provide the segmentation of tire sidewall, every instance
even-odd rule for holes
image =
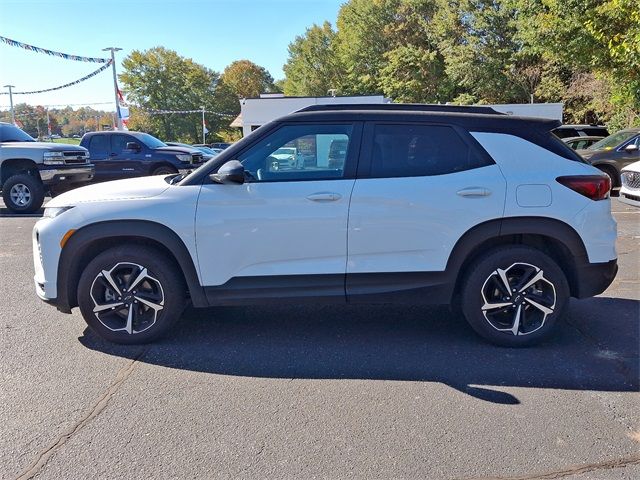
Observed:
[[[173,167],[165,166],[162,166],[155,168],[152,173],[152,175],[169,175],[177,173],[177,172]]]
[[[12,175],[4,184],[2,188],[3,198],[5,204],[8,209],[16,213],[33,213],[41,207],[44,201],[44,187],[41,182],[40,179],[28,174]],[[26,206],[15,205],[11,198],[11,189],[17,184],[23,184],[29,189],[31,196],[30,202]]]
[[[530,247],[518,246],[493,249],[473,264],[467,271],[468,276],[463,285],[461,299],[464,316],[474,331],[487,340],[499,346],[514,347],[520,347],[529,346],[540,342],[547,338],[553,331],[557,323],[563,316],[567,306],[570,294],[569,287],[564,273],[554,260],[542,252]],[[497,268],[506,269],[515,263],[525,263],[533,265],[543,270],[545,278],[553,284],[556,296],[556,301],[554,312],[546,317],[544,324],[541,328],[529,334],[516,336],[509,332],[503,332],[496,329],[487,321],[482,312],[481,308],[484,302],[481,291],[485,281]]]
[[[81,275],[79,282],[77,295],[79,308],[88,326],[101,337],[111,342],[123,344],[138,344],[147,343],[163,336],[180,317],[185,307],[184,283],[180,274],[175,266],[164,259],[164,255],[160,252],[149,248],[137,247],[118,247],[105,251],[93,259],[87,266]],[[155,323],[149,328],[141,333],[131,334],[121,331],[114,332],[102,324],[93,312],[94,304],[90,294],[91,287],[95,278],[103,270],[111,270],[117,263],[128,262],[137,264],[147,268],[150,276],[155,278],[161,285],[164,295],[164,308],[159,312]]]

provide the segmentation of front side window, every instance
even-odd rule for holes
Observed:
[[[126,151],[126,146],[128,142],[132,142],[137,143],[133,138],[125,135],[113,135],[111,140],[111,144],[112,152],[117,154],[121,154],[125,149]]]
[[[625,131],[620,131],[605,138],[595,143],[589,147],[589,150],[611,150],[617,147],[631,138],[636,134],[635,132]]]
[[[371,166],[371,177],[404,177],[442,175],[471,169],[486,165],[485,161],[479,158],[452,127],[437,125],[379,125],[375,127]]]
[[[239,157],[251,181],[261,182],[318,180],[343,178],[348,149],[353,130],[353,125],[285,125],[259,142]]]
[[[32,142],[36,141],[33,138],[17,127],[13,125],[0,125],[0,142]]]

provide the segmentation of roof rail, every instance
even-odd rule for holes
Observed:
[[[407,111],[416,111],[454,113],[489,114],[490,115],[506,115],[497,111],[490,107],[484,106],[471,106],[451,105],[429,104],[412,104],[386,103],[384,104],[318,104],[308,106],[296,111],[300,112],[326,111],[347,110],[374,110]]]

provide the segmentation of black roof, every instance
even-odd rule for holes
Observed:
[[[371,121],[424,122],[457,125],[468,130],[482,132],[511,133],[521,136],[529,136],[524,132],[535,133],[546,133],[562,124],[558,120],[508,115],[499,113],[488,107],[437,106],[401,104],[355,105],[336,105],[309,107],[280,118],[275,122],[352,121]],[[466,108],[474,110],[469,112]]]
[[[318,104],[305,107],[296,112],[321,111],[354,110],[365,111],[377,110],[388,111],[412,111],[453,113],[472,113],[498,115],[506,115],[497,111],[490,107],[484,106],[469,106],[453,105],[431,104],[400,104],[388,103],[386,104]]]

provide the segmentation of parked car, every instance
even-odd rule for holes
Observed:
[[[0,122],[0,187],[6,207],[14,213],[31,213],[36,211],[42,206],[46,193],[53,189],[68,189],[78,183],[90,180],[94,173],[93,165],[89,163],[88,151],[80,146],[43,142],[37,142],[30,136],[13,124]]]
[[[640,208],[640,160],[623,168],[621,174],[621,180],[622,186],[620,190],[619,197],[620,201]]]
[[[612,187],[619,187],[621,184],[620,173],[623,167],[640,160],[640,128],[631,128],[622,130],[603,139],[595,143],[587,149],[577,151],[585,160],[605,173],[611,178]]]
[[[566,143],[570,147],[575,150],[583,149],[587,148],[605,137],[600,136],[579,136],[577,137],[573,137],[563,138],[562,141]]]
[[[105,131],[86,133],[79,144],[88,149],[92,160],[95,165],[95,174],[94,181],[98,182],[110,180],[153,175],[164,175],[180,173],[188,173],[204,163],[203,153],[198,150],[190,147],[169,146],[158,139],[146,133],[127,131]]]
[[[580,136],[584,137],[589,136],[598,136],[605,137],[609,135],[609,133],[606,127],[601,125],[594,125],[585,124],[581,125],[562,125],[554,129],[553,133],[557,136],[562,139],[570,137],[576,137]]]
[[[196,307],[296,302],[459,304],[470,326],[488,341],[507,346],[528,346],[550,335],[569,305],[569,297],[586,298],[603,292],[617,275],[616,224],[611,214],[608,177],[584,161],[550,132],[558,122],[501,115],[487,107],[388,105],[314,105],[270,123],[234,144],[205,166],[186,176],[124,180],[75,190],[53,199],[34,229],[35,288],[38,296],[67,314],[77,305],[90,328],[109,341],[124,343],[148,342],[167,332],[188,303]],[[282,148],[295,148],[309,157],[301,166],[285,170],[272,170],[273,153]],[[346,148],[342,161],[329,162],[332,144]]]

